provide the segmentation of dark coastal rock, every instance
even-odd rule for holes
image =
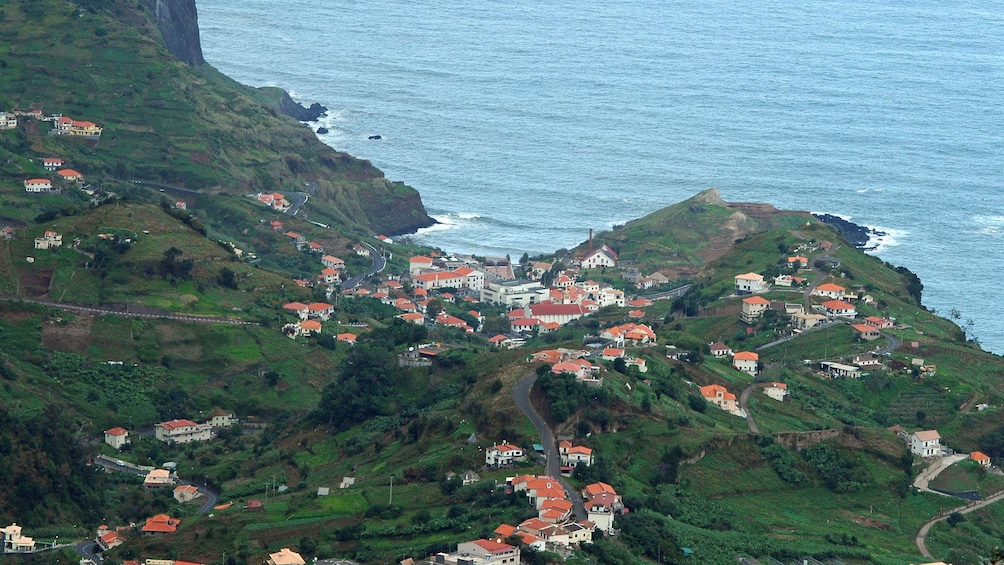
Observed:
[[[205,63],[201,46],[197,12],[195,0],[142,0],[143,5],[149,10],[162,36],[165,45],[171,54],[181,61],[191,66],[198,66]]]
[[[329,133],[329,130],[328,129],[323,127],[319,127],[316,131],[316,133],[321,134],[325,134]]]
[[[872,236],[882,236],[887,235],[883,232],[879,231],[863,226],[854,223],[834,215],[828,214],[812,214],[819,220],[837,229],[847,241],[857,248],[862,249],[872,249],[874,246],[869,247],[868,244]]]
[[[381,140],[383,136],[379,135],[371,135],[367,138],[370,140]]]
[[[284,91],[279,101],[278,110],[283,114],[294,118],[299,121],[306,122],[315,121],[329,109],[316,102],[307,107],[305,107],[293,99],[288,93]]]

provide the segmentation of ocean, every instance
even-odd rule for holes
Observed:
[[[925,283],[924,304],[944,315],[956,309],[986,349],[1004,354],[1004,305],[994,284],[1004,283],[1004,199],[1001,195],[1004,167],[1004,6],[999,2],[961,2],[852,0],[806,3],[778,2],[643,0],[554,4],[524,0],[470,2],[251,0],[197,0],[205,59],[223,72],[246,84],[282,86],[303,103],[319,102],[331,109],[316,125],[331,132],[318,137],[333,147],[370,160],[390,177],[418,188],[431,215],[443,223],[414,235],[416,241],[452,251],[514,257],[571,247],[587,239],[589,229],[604,230],[715,186],[726,200],[769,202],[779,207],[832,213],[885,232],[871,253],[916,272]]]

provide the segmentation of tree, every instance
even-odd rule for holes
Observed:
[[[224,267],[219,274],[218,281],[219,285],[236,290],[238,289],[236,278],[236,273],[228,267]]]
[[[434,298],[429,300],[426,306],[426,314],[429,319],[435,319],[439,314],[445,310],[444,305],[441,300],[437,298]]]

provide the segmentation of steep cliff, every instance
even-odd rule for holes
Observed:
[[[157,26],[161,33],[163,41],[168,50],[179,60],[189,65],[194,66],[202,65],[205,61],[202,53],[196,5],[194,0],[142,0],[144,6],[150,11]]]
[[[303,211],[319,221],[377,233],[401,233],[432,224],[415,189],[389,181],[371,164],[326,146],[308,127],[282,113],[296,104],[280,88],[258,89],[239,84],[203,61],[194,0],[88,0],[33,0],[5,5],[5,16],[0,21],[0,50],[4,64],[0,103],[6,109],[32,106],[102,125],[104,132],[89,148],[59,136],[38,136],[38,129],[24,133],[33,139],[24,143],[39,153],[58,154],[94,181],[126,177],[187,188],[244,195],[255,192],[311,190],[311,198]],[[59,36],[59,49],[36,38]],[[16,178],[5,179],[0,171],[0,181],[19,182]]]

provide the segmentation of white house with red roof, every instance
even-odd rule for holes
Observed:
[[[863,319],[864,323],[871,325],[879,329],[888,329],[894,327],[894,322],[893,320],[877,316],[869,316]]]
[[[778,401],[783,402],[788,393],[786,383],[772,382],[765,387],[763,391],[766,396]]]
[[[789,268],[801,269],[807,267],[809,261],[807,257],[801,256],[791,256],[787,258],[787,264]]]
[[[735,295],[756,294],[766,292],[769,288],[765,281],[763,276],[756,273],[751,272],[735,276]]]
[[[309,318],[318,318],[322,320],[328,320],[335,309],[333,305],[325,303],[312,303],[307,305],[308,315]]]
[[[733,354],[733,368],[756,377],[758,370],[758,354],[754,352],[740,351]]]
[[[34,245],[35,249],[50,249],[57,248],[62,246],[62,235],[54,231],[45,231],[42,237],[34,239]]]
[[[287,311],[297,315],[301,320],[307,320],[309,311],[307,304],[296,302],[292,302],[283,305],[283,309]]]
[[[606,245],[602,246],[586,254],[580,262],[582,269],[593,269],[605,267],[615,267],[618,260],[618,254]]]
[[[119,427],[114,427],[104,432],[104,442],[119,451],[126,444],[130,443],[129,432],[125,428]]]
[[[700,394],[706,401],[717,406],[724,411],[728,412],[733,415],[743,416],[742,411],[737,402],[735,394],[729,392],[725,387],[715,384],[700,387]]]
[[[144,537],[153,536],[157,536],[176,532],[179,526],[181,521],[164,514],[158,514],[146,520],[145,524],[141,528],[141,533]]]
[[[551,372],[557,375],[566,373],[574,375],[579,379],[583,379],[598,371],[599,368],[582,359],[576,359],[576,360],[560,362],[552,365]]]
[[[324,284],[328,285],[332,285],[336,284],[340,282],[340,274],[338,270],[331,268],[324,268],[320,273],[317,278]]]
[[[48,179],[34,178],[25,180],[23,184],[26,192],[29,193],[46,193],[52,191],[52,182]]]
[[[462,562],[471,565],[520,565],[520,549],[511,545],[498,541],[482,539],[458,543],[455,561],[458,565]],[[447,555],[443,554],[445,564]]]
[[[843,298],[846,292],[846,288],[832,283],[824,283],[814,288],[811,294],[815,296],[819,296],[834,299],[838,299]]]
[[[587,519],[595,525],[595,527],[604,531],[609,531],[613,528],[615,515],[620,514],[626,510],[617,492],[608,484],[600,482],[588,485],[582,492],[587,512]]]
[[[844,301],[838,300],[829,300],[821,305],[822,309],[828,316],[852,319],[856,317],[856,308],[854,305]]]
[[[976,463],[984,467],[991,467],[991,458],[986,454],[979,451],[975,451],[970,453],[970,459]]]
[[[184,419],[176,419],[159,423],[155,425],[155,435],[156,439],[169,443],[187,443],[195,441],[204,441],[212,439],[212,427],[209,423],[203,424],[198,424],[190,420]]]
[[[751,296],[742,299],[742,311],[739,319],[748,324],[752,324],[756,322],[770,306],[770,301],[760,296]]]
[[[867,341],[875,340],[881,337],[881,332],[877,327],[869,324],[853,324],[852,327],[856,333],[858,338]]]
[[[95,540],[102,550],[107,551],[112,548],[116,547],[125,543],[125,537],[114,531],[107,531],[98,536]]]
[[[412,275],[420,274],[433,268],[433,259],[426,256],[414,256],[409,259],[409,273]]]
[[[83,179],[83,175],[79,172],[73,169],[63,169],[56,172],[60,179],[64,181],[71,182],[78,181]]]
[[[510,466],[516,462],[525,460],[526,456],[522,448],[504,442],[501,444],[495,444],[490,448],[486,449],[485,456],[486,466],[496,468]]]
[[[594,463],[593,450],[587,447],[573,445],[570,441],[564,440],[559,443],[559,454],[562,465],[567,466],[574,467],[580,463],[584,463],[587,467]]]
[[[63,166],[63,160],[60,158],[43,158],[42,163],[44,168],[50,171],[55,171]]]

